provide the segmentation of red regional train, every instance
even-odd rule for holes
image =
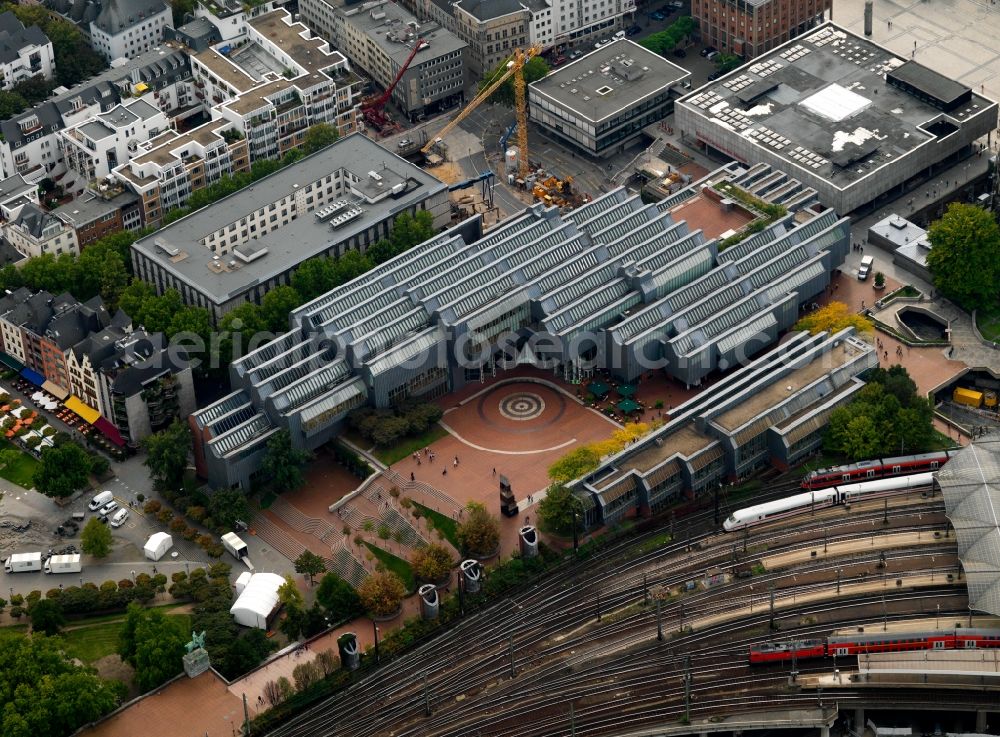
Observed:
[[[862,653],[893,652],[922,650],[1000,648],[1000,630],[964,628],[960,629],[925,632],[887,632],[831,637],[825,640],[819,639],[766,643],[751,646],[749,653],[749,664],[789,661],[794,658],[801,659],[854,655]]]
[[[812,471],[802,479],[801,488],[808,490],[817,490],[840,484],[936,471],[958,452],[953,450],[907,456],[861,461],[853,464]]]

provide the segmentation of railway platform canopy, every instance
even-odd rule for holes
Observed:
[[[993,687],[1000,687],[1000,653],[995,649],[981,650],[977,649],[965,651],[939,651],[927,650],[912,652],[873,653],[861,654],[858,659],[859,673],[870,681],[881,681],[894,676],[897,680],[921,683],[941,683],[937,677],[972,678],[978,683],[988,683]]]
[[[973,610],[1000,616],[1000,436],[993,435],[974,442],[958,453],[936,476],[943,493],[947,515],[956,531],[959,555],[966,577],[969,596],[969,606]]]

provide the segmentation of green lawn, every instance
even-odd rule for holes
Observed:
[[[436,422],[425,433],[404,438],[395,445],[388,448],[376,448],[373,452],[376,458],[386,465],[390,466],[396,462],[411,455],[415,452],[429,446],[437,440],[447,435],[447,431]]]
[[[83,625],[73,629],[65,630],[61,635],[65,643],[67,654],[86,663],[91,663],[103,657],[117,652],[119,634],[124,626],[124,618],[120,616],[116,620],[91,623],[88,619]],[[171,614],[170,617],[180,623],[183,631],[190,632],[190,616],[186,614]]]
[[[995,307],[992,309],[982,309],[977,311],[976,318],[977,326],[984,339],[991,341],[1000,341],[1000,307]]]
[[[411,500],[414,507],[420,510],[430,525],[438,531],[458,550],[460,547],[457,532],[458,523],[451,518],[443,514],[425,506],[415,501]]]
[[[958,443],[953,439],[942,433],[935,428],[933,431],[934,438],[928,451],[946,450],[959,447]]]
[[[0,469],[0,477],[26,489],[31,489],[33,485],[33,478],[35,471],[40,464],[37,460],[6,440],[1,440],[0,445],[0,450],[16,450],[19,454],[17,461]]]
[[[412,568],[408,562],[366,541],[363,543],[372,553],[379,562],[388,570],[396,574],[403,582],[408,592],[414,591],[416,587],[414,574]]]

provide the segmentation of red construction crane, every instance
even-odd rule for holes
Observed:
[[[417,38],[409,55],[392,82],[381,95],[370,97],[362,103],[362,112],[367,123],[373,127],[381,133],[385,128],[394,125],[383,109],[389,100],[394,90],[419,50],[427,45],[422,39]]]

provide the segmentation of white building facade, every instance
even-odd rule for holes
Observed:
[[[51,79],[54,72],[54,58],[52,44],[38,26],[25,27],[11,10],[0,14],[0,89],[9,90],[21,81],[37,76]]]

